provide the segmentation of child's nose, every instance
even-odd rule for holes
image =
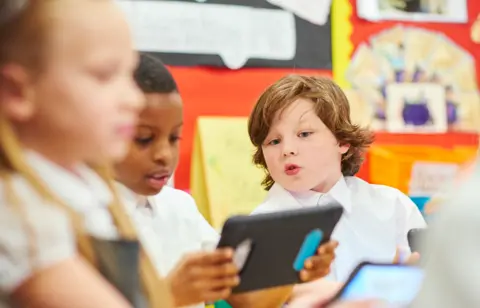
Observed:
[[[155,148],[153,152],[153,158],[155,162],[167,165],[168,164],[170,163],[173,157],[173,154],[168,144],[161,144],[156,147]]]
[[[296,155],[298,151],[294,144],[290,142],[284,142],[283,153],[284,157],[292,156]]]
[[[296,154],[296,152],[292,151],[286,151],[285,153],[284,151],[284,156],[286,157],[291,156],[295,156]]]

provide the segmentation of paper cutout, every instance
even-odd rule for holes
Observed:
[[[467,0],[437,0],[417,1],[395,0],[356,0],[358,14],[360,17],[370,21],[377,21],[392,20],[405,21],[424,22],[465,23],[468,21]]]
[[[349,102],[350,108],[350,116],[352,123],[359,125],[363,127],[367,127],[371,124],[373,117],[374,112],[372,106],[368,102],[367,95],[358,91],[348,90],[344,90],[345,94]]]
[[[299,17],[317,25],[324,25],[328,21],[328,17],[330,13],[330,8],[332,0],[270,0],[266,0],[270,3],[293,13]]]
[[[444,88],[437,84],[422,83],[422,84],[408,83],[402,84],[391,84],[387,86],[387,106],[386,110],[387,128],[389,132],[436,132],[441,133],[447,131],[447,116],[445,92]]]
[[[248,214],[263,201],[266,193],[260,185],[264,177],[264,172],[252,164],[252,156],[254,149],[249,140],[247,130],[247,118],[241,117],[200,117],[197,122],[196,134],[192,160],[192,175],[191,192],[196,201],[200,211],[215,228],[219,229],[227,218],[234,214]]]
[[[351,39],[351,35],[353,32],[353,26],[351,20],[353,12],[352,4],[350,0],[336,0],[332,1],[331,10],[332,38],[332,54],[335,55],[332,59],[332,69],[335,82],[341,87],[345,89],[349,88],[350,84],[346,77],[346,73],[354,47]]]
[[[406,27],[401,25],[392,27],[370,37],[369,43],[362,43],[358,45],[344,74],[349,84],[345,87],[350,91],[349,95],[352,99],[351,104],[361,104],[352,108],[363,112],[357,117],[365,124],[368,120],[363,120],[364,112],[368,112],[372,115],[371,128],[375,130],[406,131],[428,131],[445,132],[444,125],[437,111],[446,107],[447,130],[452,131],[471,131],[480,129],[480,117],[480,98],[477,85],[477,78],[475,70],[475,60],[469,53],[443,34],[435,31],[429,31],[415,27]],[[435,120],[435,126],[427,125],[420,130],[403,127],[401,119],[403,115],[400,109],[405,105],[411,105],[410,111],[415,109],[424,114],[428,114],[427,109],[433,109],[438,116]],[[413,106],[411,101],[404,105],[399,97],[390,98],[392,87],[410,87],[406,92],[418,93],[421,88],[431,93],[428,96],[429,106]],[[437,94],[432,94],[432,84],[435,84]],[[370,105],[374,112],[371,112],[365,107],[365,103]],[[415,118],[424,116],[416,114]],[[440,91],[445,92],[441,96]],[[357,96],[354,92],[359,92]]]
[[[234,69],[239,69],[251,58],[278,60],[292,60],[296,52],[296,36],[295,19],[293,14],[283,10],[263,9],[232,5],[192,3],[169,1],[150,1],[138,0],[128,1],[124,0],[118,2],[123,9],[132,28],[136,46],[140,51],[219,55],[227,67]]]
[[[459,167],[458,164],[452,163],[419,162],[417,162],[412,166],[411,177],[409,185],[409,196],[431,196],[437,193],[444,188],[446,184],[454,180],[458,172]]]
[[[407,31],[404,38],[405,52],[405,68],[408,72],[413,73],[417,67],[421,67],[425,72],[427,68],[426,62],[429,57],[436,50],[437,46],[440,42],[441,36],[436,33],[430,31],[424,30],[419,28],[414,31]]]
[[[480,44],[480,13],[472,25],[471,30],[470,36],[471,34],[471,40],[475,43]]]

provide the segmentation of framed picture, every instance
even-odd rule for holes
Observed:
[[[394,83],[387,86],[386,123],[387,130],[391,132],[435,132],[442,133],[448,130],[445,90],[441,85],[430,83],[417,84],[415,83],[404,83],[400,84]]]

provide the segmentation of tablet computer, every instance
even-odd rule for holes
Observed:
[[[377,263],[363,262],[356,267],[342,288],[332,299],[326,306],[337,301],[378,300],[386,303],[390,307],[409,307],[419,292],[424,279],[424,271],[421,267],[397,264],[385,263]]]
[[[308,208],[247,216],[235,216],[228,219],[224,225],[218,247],[231,247],[235,249],[234,260],[240,270],[240,284],[233,289],[233,293],[238,293],[291,284],[300,283],[299,271],[303,269],[304,262],[310,257],[316,254],[317,248],[323,243],[329,241],[332,233],[343,212],[343,206],[336,204]]]
[[[414,228],[416,229],[412,229],[407,233],[407,237],[410,249],[413,252],[417,252],[421,254],[425,252],[424,245],[425,247],[425,239],[427,231],[427,229],[425,228]]]

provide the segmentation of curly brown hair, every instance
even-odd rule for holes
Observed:
[[[352,123],[350,117],[350,108],[348,100],[341,88],[329,78],[317,76],[306,76],[293,74],[283,77],[265,90],[256,103],[248,121],[248,131],[251,142],[256,148],[253,158],[253,162],[264,170],[266,174],[262,184],[267,191],[273,186],[274,182],[268,171],[262,149],[262,145],[266,138],[276,114],[284,110],[299,98],[311,100],[315,105],[315,112],[336,138],[340,144],[348,144],[351,148],[342,156],[341,169],[343,176],[354,176],[359,170],[364,159],[365,153],[374,140],[374,136],[371,131]]]

